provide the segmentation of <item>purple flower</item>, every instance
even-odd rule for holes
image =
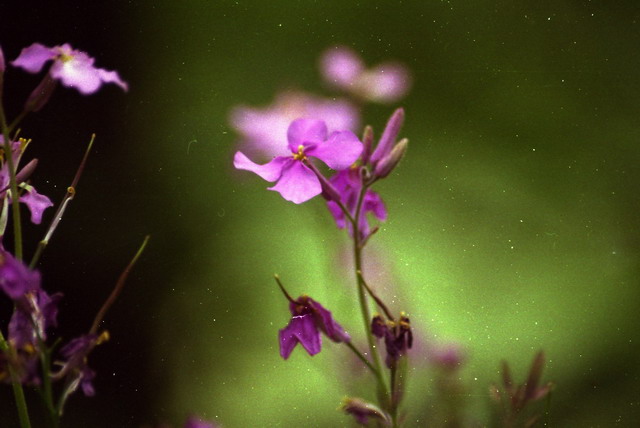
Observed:
[[[383,103],[390,103],[398,100],[406,94],[411,84],[411,78],[406,67],[398,63],[387,63],[381,64],[371,69],[366,69],[365,65],[359,56],[352,49],[342,46],[329,49],[321,56],[320,65],[321,71],[326,81],[333,86],[365,100]]]
[[[28,267],[16,259],[7,251],[0,250],[0,289],[10,298],[15,301],[21,299],[29,292],[40,290],[40,276],[39,272],[28,269]]]
[[[340,171],[329,180],[341,197],[341,201],[353,217],[357,208],[357,200],[362,188],[362,182],[359,173],[358,167]],[[385,221],[387,217],[387,212],[381,197],[375,192],[371,190],[367,190],[365,194],[358,222],[358,226],[361,240],[367,237],[370,233],[370,228],[367,217],[367,213],[372,213],[379,221]],[[327,201],[328,209],[333,216],[339,229],[348,226],[349,234],[353,235],[353,229],[351,223],[346,221],[345,214],[336,202],[332,201]]]
[[[289,151],[282,143],[287,138],[287,130],[293,120],[303,117],[311,117],[325,121],[329,133],[344,130],[356,131],[359,127],[359,115],[357,109],[349,102],[342,100],[320,98],[301,92],[284,92],[276,97],[275,101],[270,106],[263,108],[254,108],[243,106],[235,107],[231,113],[230,120],[233,127],[241,134],[243,145],[248,147],[251,152],[271,158],[275,156],[287,155]]]
[[[292,315],[292,319],[286,327],[279,331],[280,353],[285,360],[289,357],[296,345],[300,343],[308,353],[312,356],[320,352],[321,348],[321,332],[335,342],[350,342],[350,335],[332,318],[331,312],[327,310],[317,302],[307,296],[301,296],[295,301],[290,302],[290,310]]]
[[[12,65],[19,67],[30,73],[38,73],[48,60],[54,61],[49,70],[49,74],[53,79],[61,81],[64,86],[75,88],[84,95],[95,93],[103,83],[114,83],[127,92],[128,86],[119,76],[117,72],[94,67],[94,59],[90,57],[84,52],[73,49],[68,43],[60,46],[47,47],[39,43],[35,43],[23,49]]]
[[[38,347],[40,342],[45,341],[47,337],[46,333],[49,328],[57,326],[58,303],[62,296],[61,292],[51,296],[43,290],[39,289],[38,290],[27,292],[20,298],[15,300],[16,307],[9,323],[9,341],[17,348],[22,348],[28,346]]]
[[[60,352],[65,359],[61,369],[54,377],[59,378],[70,375],[72,380],[69,384],[69,388],[65,393],[67,396],[73,392],[80,386],[86,396],[93,396],[95,392],[92,381],[95,377],[95,372],[88,365],[87,358],[90,352],[98,345],[109,339],[109,335],[106,331],[99,335],[93,334],[87,334],[73,339],[63,347],[61,348]]]
[[[38,193],[34,187],[29,185],[24,182],[33,171],[37,163],[35,159],[26,165],[23,169],[18,171],[16,175],[16,180],[18,184],[25,192],[18,200],[25,204],[31,212],[31,220],[35,225],[41,222],[43,213],[45,209],[53,205],[49,198],[43,195]],[[11,202],[9,171],[6,160],[0,167],[0,212],[3,205]],[[17,168],[24,150],[29,141],[22,140],[12,142],[13,158],[13,164]],[[6,224],[0,220],[0,239],[4,233],[4,228]],[[0,146],[3,145],[3,139],[0,135]]]
[[[291,155],[287,156],[277,156],[268,163],[263,165],[259,165],[251,161],[241,152],[236,152],[234,159],[234,166],[238,169],[251,171],[268,181],[278,183],[269,189],[279,192],[283,198],[298,204],[306,201],[323,192],[321,182],[313,169],[308,166],[311,157],[318,158],[334,170],[342,170],[351,166],[358,158],[362,151],[362,144],[351,131],[336,131],[327,137],[327,127],[324,121],[312,119],[297,119],[291,123],[287,131],[288,145]]]

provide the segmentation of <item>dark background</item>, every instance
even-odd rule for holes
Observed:
[[[332,251],[339,241],[319,203],[293,208],[264,191],[264,182],[231,171],[230,162],[236,138],[227,123],[228,110],[235,104],[267,105],[277,90],[293,86],[322,91],[316,68],[317,54],[332,44],[347,44],[361,52],[369,65],[392,57],[406,63],[414,72],[415,88],[404,104],[409,116],[404,131],[411,141],[410,154],[399,173],[381,188],[392,216],[380,241],[405,295],[406,307],[426,336],[458,341],[473,352],[465,376],[474,415],[482,415],[487,384],[496,379],[499,358],[514,360],[521,378],[536,349],[545,348],[549,359],[547,378],[558,383],[551,412],[554,426],[635,426],[639,421],[637,350],[639,161],[638,8],[635,2],[445,2],[246,2],[241,1],[117,2],[15,2],[0,4],[0,43],[8,62],[34,41],[52,46],[66,42],[96,58],[98,67],[116,70],[131,86],[127,95],[112,85],[87,98],[60,86],[48,106],[22,123],[22,135],[33,139],[28,155],[41,159],[33,183],[54,201],[61,200],[92,132],[98,137],[75,199],[40,264],[46,290],[64,292],[57,332],[66,339],[83,333],[145,235],[151,234],[150,244],[104,324],[113,338],[91,355],[90,364],[98,373],[95,398],[71,398],[64,421],[67,426],[134,426],[168,420],[177,425],[192,411],[234,426],[302,426],[310,416],[326,427],[347,422],[335,409],[348,388],[323,379],[330,362],[324,353],[310,362],[298,351],[286,364],[278,359],[274,336],[287,319],[269,276],[275,271],[292,279],[297,291],[320,294],[347,317],[348,293],[329,293],[317,282],[332,279]],[[5,77],[5,106],[11,118],[40,78],[9,67]],[[0,399],[1,426],[14,426],[11,392],[7,386]],[[374,105],[365,109],[365,121],[380,129],[392,108]],[[429,413],[421,392],[430,383],[416,379],[412,404]],[[27,225],[26,250],[28,255],[46,228]],[[0,318],[5,326],[11,309],[5,301]],[[37,396],[30,406],[37,414]]]

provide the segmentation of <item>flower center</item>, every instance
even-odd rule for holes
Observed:
[[[293,155],[294,160],[298,160],[302,161],[306,160],[306,157],[304,153],[304,147],[303,145],[299,145],[298,150],[298,152]]]

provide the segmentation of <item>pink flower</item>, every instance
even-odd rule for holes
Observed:
[[[309,165],[311,156],[317,158],[334,170],[342,170],[350,167],[358,158],[362,152],[362,144],[351,131],[336,131],[327,137],[327,127],[324,121],[312,119],[297,119],[291,123],[287,132],[289,155],[276,157],[266,164],[259,165],[251,161],[240,151],[236,152],[234,159],[234,166],[238,169],[248,170],[255,173],[269,182],[276,182],[276,185],[268,189],[279,192],[283,198],[298,204],[306,201],[316,196],[322,192],[322,184],[316,173]]]
[[[380,64],[371,69],[367,69],[361,58],[351,49],[343,46],[339,46],[327,50],[321,57],[320,64],[321,72],[326,81],[332,86],[350,93],[355,96],[368,101],[383,103],[392,103],[402,98],[408,91],[411,85],[411,77],[406,67],[399,63],[391,62]]]
[[[75,88],[84,95],[95,93],[103,83],[114,83],[127,92],[129,86],[119,76],[117,72],[94,67],[94,59],[90,57],[84,52],[72,49],[68,43],[61,46],[47,47],[39,43],[35,43],[23,49],[12,65],[19,67],[30,73],[38,73],[48,60],[54,61],[49,70],[49,74],[53,79],[61,81],[64,86]]]
[[[293,120],[303,117],[311,117],[323,120],[326,124],[329,133],[339,130],[346,130],[355,131],[359,126],[359,115],[357,110],[353,105],[346,101],[338,99],[327,99],[313,96],[300,92],[285,92],[277,96],[272,104],[263,108],[256,108],[241,106],[234,108],[230,117],[231,124],[241,135],[244,143],[251,148],[251,152],[257,152],[268,157],[279,156],[288,154],[288,150],[281,142],[286,138],[288,128]]]

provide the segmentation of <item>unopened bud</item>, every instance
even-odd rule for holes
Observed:
[[[372,127],[369,125],[367,125],[364,130],[363,135],[363,150],[361,158],[362,160],[362,164],[365,165],[367,164],[372,151],[373,142],[374,136]]]
[[[31,176],[35,169],[37,165],[38,161],[37,159],[33,159],[22,168],[16,175],[16,182],[19,184],[25,181]]]
[[[30,95],[25,104],[25,111],[37,112],[47,103],[51,96],[56,86],[56,81],[47,73],[43,79],[37,87],[33,91]]]
[[[384,178],[389,175],[398,164],[403,157],[406,152],[408,144],[408,139],[405,138],[396,144],[388,155],[381,159],[379,163],[377,164],[374,172],[374,176],[378,179]]]
[[[392,148],[392,147],[396,140],[404,121],[404,110],[401,108],[397,108],[388,121],[377,146],[371,157],[371,163],[375,165],[388,155]]]

